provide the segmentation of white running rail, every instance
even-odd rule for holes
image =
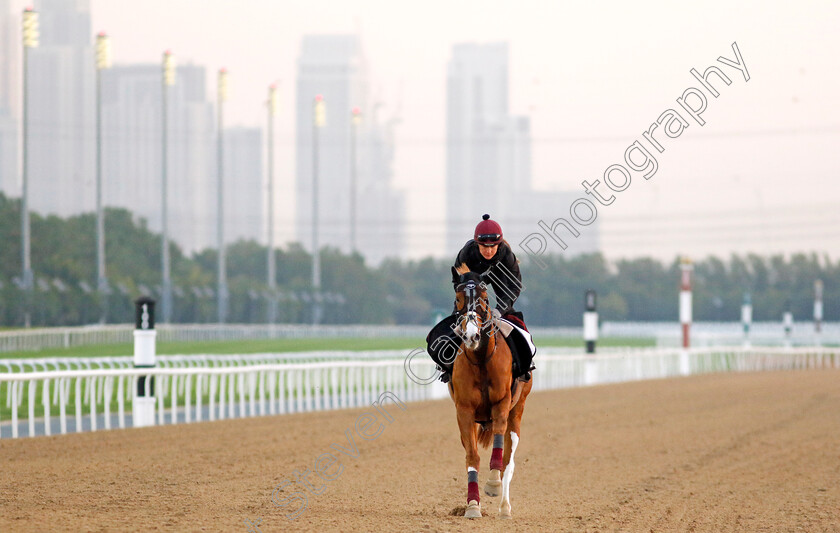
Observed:
[[[389,358],[378,359],[369,353],[367,358],[302,361],[264,362],[255,357],[247,364],[215,366],[211,356],[199,356],[192,364],[183,356],[182,366],[162,366],[152,369],[137,369],[120,366],[67,369],[29,369],[0,373],[0,398],[7,398],[0,405],[0,436],[20,437],[21,433],[19,418],[24,412],[26,436],[128,427],[131,403],[140,376],[154,376],[155,420],[158,425],[208,420],[358,407],[372,404],[384,391],[390,391],[403,401],[419,401],[447,396],[446,388],[437,381],[427,385],[416,383],[407,377],[405,354],[390,351],[378,353]],[[623,349],[587,356],[576,350],[543,349],[537,354],[533,388],[539,390],[727,371],[762,371],[813,368],[840,368],[840,349],[816,348],[699,348],[686,351],[678,349]],[[434,369],[430,360],[421,353],[410,361],[415,376],[431,376]],[[272,354],[276,358],[302,357],[307,354]],[[153,380],[145,379],[147,389]]]
[[[58,433],[68,433],[68,408],[72,405],[70,421],[76,432],[87,429],[95,432],[100,426],[125,428],[130,405],[140,376],[154,376],[145,380],[147,397],[153,385],[156,402],[155,420],[159,425],[185,422],[357,407],[373,403],[383,391],[391,391],[403,401],[431,399],[436,388],[412,382],[405,373],[402,360],[382,360],[260,364],[245,366],[165,368],[123,368],[24,372],[0,374],[0,387],[8,390],[5,407],[10,410],[10,433],[13,438],[20,436],[18,419],[21,408],[27,413],[28,436],[36,436],[36,425],[46,436],[51,434],[55,415],[58,419]],[[416,362],[431,374],[433,369],[431,361]]]

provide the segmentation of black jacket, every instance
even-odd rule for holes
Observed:
[[[502,314],[513,311],[513,306],[522,289],[521,276],[518,260],[508,244],[504,241],[499,244],[496,254],[492,259],[487,260],[481,255],[478,243],[470,239],[459,252],[455,261],[455,268],[465,263],[471,271],[481,274],[484,281],[493,287],[497,302],[497,307]]]

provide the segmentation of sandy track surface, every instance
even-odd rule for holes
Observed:
[[[465,504],[466,473],[451,401],[406,404],[404,412],[388,404],[393,421],[359,419],[363,409],[49,437],[0,442],[0,531],[354,531],[840,531],[840,372],[818,371],[709,376],[533,393],[528,399],[512,488],[513,522],[497,519],[499,498],[482,497],[483,518],[472,521],[452,514]],[[341,462],[324,470],[330,482],[311,474],[309,481],[321,494],[308,493],[306,508],[293,521],[286,518],[301,500],[290,500],[284,509],[271,503],[273,488],[293,478],[293,471],[314,470],[317,458],[335,447],[354,448],[356,457],[333,450]],[[374,440],[361,439],[355,428],[358,419],[370,435],[382,421],[382,433]],[[277,502],[303,488],[287,485],[273,496]],[[482,451],[481,487],[486,479],[490,451]]]

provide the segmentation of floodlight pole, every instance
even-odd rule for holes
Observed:
[[[22,288],[24,292],[24,326],[28,329],[31,325],[31,310],[33,299],[34,276],[31,266],[31,252],[28,179],[28,67],[29,49],[38,47],[39,41],[39,26],[38,13],[31,8],[26,8],[23,13],[22,27],[23,45],[23,64],[22,68],[23,82],[22,161],[21,231],[22,243]]]
[[[107,320],[108,306],[108,284],[105,265],[105,245],[102,168],[102,135],[101,112],[102,105],[101,92],[101,71],[110,68],[111,64],[110,49],[110,39],[103,31],[97,35],[95,56],[96,66],[96,211],[97,215],[96,224],[97,290],[100,298],[101,308],[100,324],[105,324]]]

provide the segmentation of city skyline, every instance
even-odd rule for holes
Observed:
[[[393,189],[393,170],[391,164],[395,148],[391,130],[399,116],[383,117],[379,109],[383,103],[371,92],[368,74],[369,66],[358,35],[349,34],[303,35],[296,79],[295,214],[295,240],[311,251],[313,232],[313,123],[315,97],[321,98],[326,122],[318,130],[318,248],[330,246],[347,253],[357,250],[372,264],[379,264],[383,258],[401,256],[405,244],[404,225],[405,219],[403,194]]]
[[[102,72],[102,96],[104,200],[105,205],[125,208],[147,220],[149,229],[160,233],[162,225],[161,175],[162,171],[162,101],[161,64],[117,65]],[[169,237],[188,252],[215,246],[213,227],[215,216],[214,204],[215,174],[214,158],[215,146],[213,106],[205,92],[206,68],[196,65],[180,65],[175,68],[175,85],[168,87],[167,134],[170,147],[167,154]]]
[[[544,249],[548,243],[538,232],[546,219],[549,228],[556,227],[555,221],[570,217],[558,212],[558,207],[576,200],[573,191],[539,190],[533,187],[531,126],[529,116],[511,114],[509,103],[509,45],[503,41],[485,44],[457,43],[453,45],[450,60],[447,64],[447,94],[446,117],[447,132],[446,203],[446,249],[459,250],[473,235],[473,228],[485,213],[501,223],[505,238],[517,254],[533,253],[535,241],[542,239]],[[599,252],[599,223],[593,219],[588,226],[575,234],[550,233],[550,237],[562,244],[559,249],[569,256]]]
[[[782,3],[746,2],[733,9],[716,1],[686,17],[685,8],[655,1],[632,7],[616,4],[607,9],[528,2],[516,8],[492,2],[482,7],[480,18],[467,16],[476,7],[468,2],[452,4],[448,17],[435,16],[435,3],[428,12],[412,10],[413,25],[399,14],[405,6],[375,6],[373,2],[328,3],[325,10],[310,13],[301,6],[281,6],[250,1],[236,9],[212,2],[202,4],[201,17],[189,17],[198,4],[189,2],[129,4],[92,1],[93,30],[106,29],[114,38],[115,62],[157,57],[163,49],[173,48],[180,59],[231,70],[230,124],[261,125],[264,87],[279,80],[280,102],[277,137],[278,243],[288,242],[292,231],[290,187],[293,183],[293,73],[301,34],[358,32],[369,55],[374,90],[400,112],[402,123],[395,134],[394,182],[408,194],[408,257],[453,254],[444,244],[444,137],[445,63],[453,42],[511,42],[511,111],[531,118],[534,186],[542,190],[582,190],[581,181],[596,179],[681,91],[696,81],[689,72],[692,67],[702,71],[720,56],[731,57],[731,43],[737,41],[753,76],[749,83],[735,83],[709,104],[706,125],[689,128],[675,148],[663,155],[657,177],[634,186],[601,215],[603,248],[608,257],[653,255],[664,259],[682,253],[691,255],[812,251],[835,253],[838,223],[832,207],[840,195],[829,176],[838,165],[835,144],[840,121],[830,102],[840,83],[828,64],[839,39],[831,29],[840,20],[837,4],[817,3],[799,9]],[[434,19],[437,37],[421,40],[419,28]],[[232,40],[207,40],[212,35],[229,35]],[[652,23],[658,32],[639,33]],[[22,2],[12,2],[15,17]],[[807,191],[823,190],[817,198]],[[599,30],[605,38],[591,39]]]

